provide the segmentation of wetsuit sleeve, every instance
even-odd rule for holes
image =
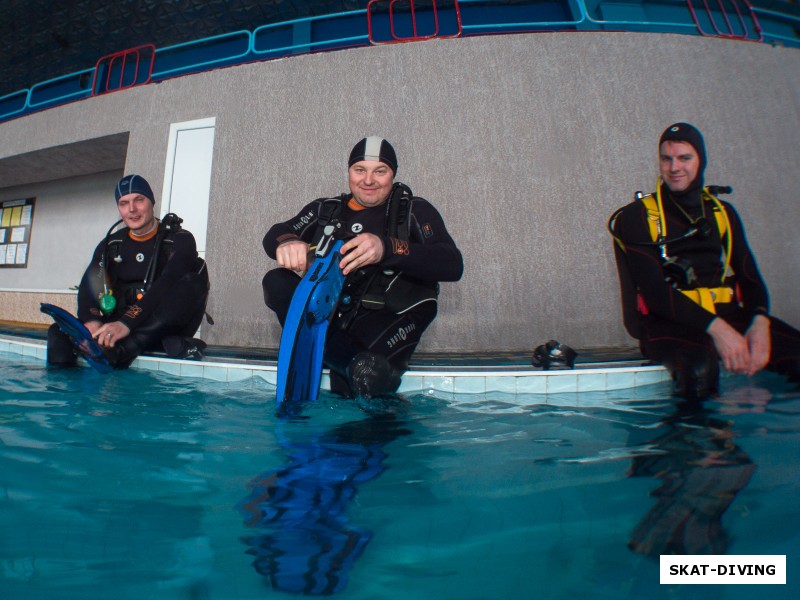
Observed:
[[[84,323],[91,321],[100,321],[102,318],[99,308],[97,293],[102,290],[103,282],[101,278],[100,265],[105,244],[103,241],[97,245],[90,263],[84,273],[79,286],[77,300],[77,316],[80,321]]]
[[[180,278],[196,269],[198,256],[194,236],[186,230],[180,230],[172,238],[173,246],[171,255],[145,295],[135,304],[128,307],[126,311],[119,320],[132,330],[152,316],[155,309],[161,302],[168,301],[171,288]]]
[[[716,315],[706,310],[666,282],[658,246],[637,244],[652,242],[649,231],[647,213],[643,203],[635,202],[626,207],[620,214],[615,223],[615,234],[625,243],[625,258],[632,277],[646,305],[649,312],[661,318],[704,332]]]
[[[315,231],[319,213],[320,201],[316,200],[306,205],[297,215],[287,221],[275,224],[269,230],[263,239],[262,244],[265,251],[270,258],[275,260],[277,247],[283,243],[294,240],[303,241],[307,243],[311,242]]]
[[[440,214],[428,201],[421,198],[414,198],[411,213],[410,241],[406,242],[395,238],[384,236],[383,240],[385,252],[381,264],[398,270],[409,276],[425,281],[458,281],[463,273],[463,257],[449,233]]]
[[[728,202],[723,202],[730,222],[733,245],[731,255],[731,264],[736,278],[743,307],[752,316],[759,314],[767,315],[769,311],[769,297],[768,290],[761,276],[754,256],[748,244],[742,222],[736,210]]]

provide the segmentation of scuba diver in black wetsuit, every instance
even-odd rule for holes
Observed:
[[[703,398],[717,391],[720,359],[726,370],[751,376],[765,367],[800,381],[800,332],[769,314],[768,292],[747,242],[740,218],[731,205],[715,198],[722,188],[704,187],[703,176],[706,165],[705,145],[701,133],[690,124],[676,123],[665,130],[659,141],[660,177],[655,195],[638,195],[634,202],[616,211],[608,224],[615,241],[615,252],[620,279],[625,325],[630,334],[640,340],[640,347],[645,357],[664,364],[670,371],[676,386],[676,394],[689,398]]]
[[[194,236],[180,227],[181,219],[173,214],[167,214],[161,222],[154,217],[154,195],[148,182],[139,175],[128,175],[117,183],[115,195],[121,220],[110,229],[105,239],[97,247],[79,286],[77,316],[100,346],[111,365],[117,368],[125,368],[142,352],[163,347],[168,356],[182,358],[201,358],[206,344],[192,337],[204,316],[209,287],[209,279],[205,261],[198,256]],[[77,361],[72,340],[54,324],[48,330],[47,361],[55,365],[71,365]],[[125,228],[113,231],[123,221]]]
[[[437,210],[425,199],[413,196],[409,187],[393,181],[397,170],[397,156],[389,142],[379,137],[369,137],[361,140],[352,150],[348,163],[350,193],[334,198],[322,198],[309,203],[293,219],[274,225],[262,240],[265,251],[281,267],[267,272],[262,282],[265,302],[283,325],[301,273],[307,271],[309,250],[314,248],[326,225],[335,221],[343,225],[342,229],[350,239],[343,245],[341,267],[346,278],[343,291],[327,332],[324,361],[331,370],[332,390],[345,396],[370,397],[394,392],[423,333],[437,314],[438,281],[459,281],[463,271],[463,259]]]

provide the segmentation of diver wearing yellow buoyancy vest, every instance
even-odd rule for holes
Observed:
[[[656,193],[649,196],[637,195],[637,200],[614,213],[610,225],[613,234],[623,300],[623,314],[627,331],[640,340],[640,347],[645,357],[664,364],[672,373],[678,396],[704,398],[717,390],[720,359],[726,369],[736,373],[751,375],[766,367],[796,378],[800,377],[800,332],[769,315],[769,295],[746,239],[741,220],[732,206],[717,199],[702,183],[706,163],[705,145],[699,131],[687,123],[675,123],[663,133],[659,142],[660,177]]]

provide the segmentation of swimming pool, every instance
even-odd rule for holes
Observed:
[[[326,394],[298,420],[282,423],[273,416],[274,387],[256,378],[228,384],[133,369],[105,377],[89,369],[53,371],[38,359],[0,352],[0,599],[249,599],[287,596],[302,589],[349,599],[680,598],[794,598],[797,594],[797,559],[800,546],[800,391],[767,374],[753,380],[724,380],[724,396],[701,410],[677,407],[666,384],[619,392],[552,395],[546,405],[527,405],[543,398],[497,394],[412,396],[403,405],[362,407]],[[657,555],[666,547],[690,553],[787,554],[787,586],[659,586]]]

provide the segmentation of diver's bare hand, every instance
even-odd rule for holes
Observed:
[[[718,317],[711,322],[706,331],[711,337],[725,369],[734,373],[743,374],[748,374],[750,367],[750,352],[747,342],[743,336],[722,318]]]
[[[304,272],[307,268],[309,245],[299,240],[286,242],[278,246],[276,253],[276,259],[279,266],[295,271]]]
[[[113,348],[116,343],[126,337],[130,334],[130,329],[124,324],[119,321],[115,321],[102,325],[93,335],[93,336],[101,347],[106,348]]]
[[[340,263],[340,267],[345,275],[361,267],[378,263],[382,260],[384,253],[384,248],[382,240],[376,235],[369,233],[362,233],[345,243],[341,248],[341,252],[344,256]]]

